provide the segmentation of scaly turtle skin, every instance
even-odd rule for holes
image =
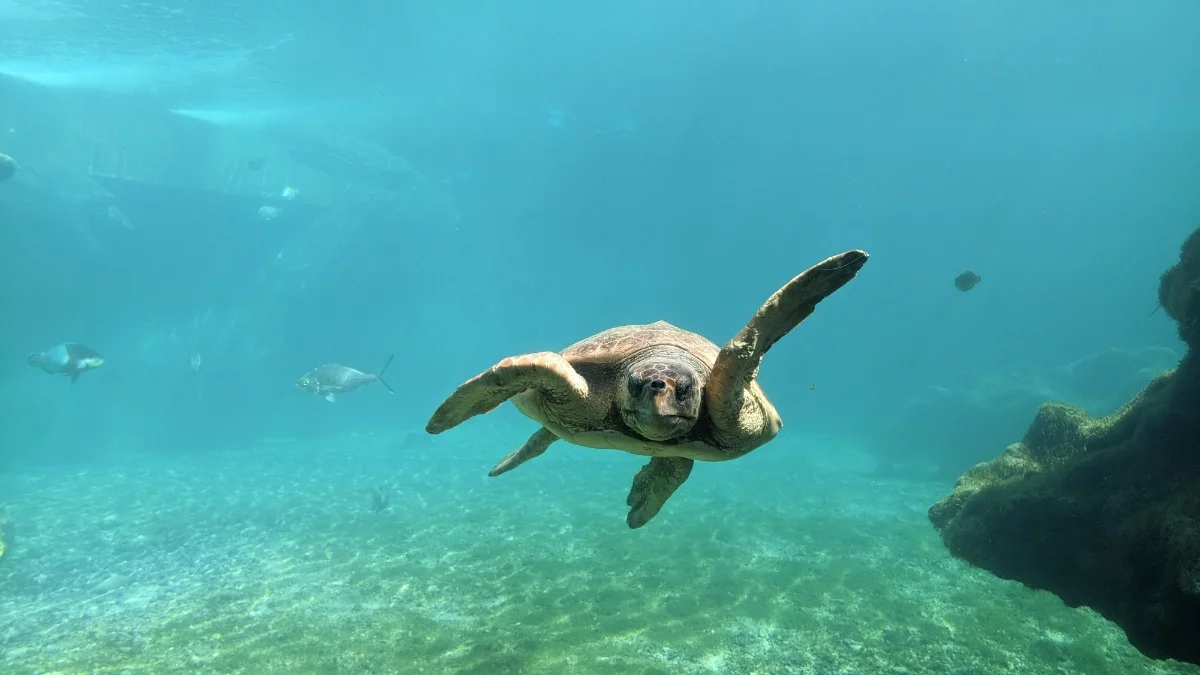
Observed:
[[[611,328],[568,347],[560,353],[540,352],[507,358],[458,387],[435,412],[425,428],[429,434],[441,433],[476,415],[489,412],[510,398],[522,413],[542,425],[520,448],[506,456],[488,474],[500,475],[543,453],[554,442],[560,439],[585,447],[619,450],[652,458],[636,475],[627,502],[630,509],[626,523],[633,529],[646,524],[690,474],[694,461],[723,461],[739,458],[775,438],[783,422],[755,380],[763,356],[778,341],[812,313],[816,305],[852,279],[868,260],[866,252],[853,250],[826,259],[792,279],[768,299],[739,333],[721,348],[704,338],[664,322]]]

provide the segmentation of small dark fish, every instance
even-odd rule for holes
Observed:
[[[368,383],[378,382],[394,394],[394,390],[381,377],[394,358],[390,355],[387,361],[377,374],[364,373],[355,369],[337,364],[326,364],[318,367],[303,376],[296,382],[296,386],[306,393],[319,395],[334,403],[337,395],[351,392]]]
[[[50,374],[58,374],[67,375],[73,384],[83,372],[97,368],[104,363],[105,359],[98,353],[92,349],[83,345],[68,342],[63,343],[43,352],[31,354],[27,357],[27,363],[32,366],[37,367]]]
[[[972,289],[981,281],[981,277],[973,272],[968,270],[957,276],[954,281],[956,288],[962,292],[966,292]]]
[[[388,508],[390,503],[390,495],[387,489],[382,486],[378,486],[372,489],[372,512],[378,513]]]
[[[260,170],[264,167],[266,160],[265,158],[258,157],[248,160],[247,165],[249,170],[254,171]]]

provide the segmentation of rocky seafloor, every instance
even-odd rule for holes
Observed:
[[[929,516],[952,554],[1002,577],[1053,592],[1071,606],[1089,606],[1122,627],[1133,645],[1150,657],[1176,659],[1200,666],[1200,419],[1200,232],[1199,228],[1184,240],[1177,262],[1160,275],[1158,302],[1177,326],[1179,338],[1189,347],[1175,369],[1159,374],[1113,414],[1098,418],[1075,406],[1054,400],[1042,404],[1024,436],[991,460],[972,467],[957,482],[953,490],[930,509]]]
[[[1145,658],[1129,645],[1121,630],[1087,609],[1069,609],[1054,596],[1005,581],[950,558],[924,512],[949,486],[878,480],[855,470],[857,455],[831,439],[784,437],[752,455],[725,465],[701,464],[653,522],[637,532],[625,527],[625,495],[640,458],[563,446],[503,477],[487,479],[487,471],[519,438],[450,441],[359,436],[321,444],[282,440],[201,457],[165,459],[166,451],[101,466],[44,467],[0,474],[0,506],[13,517],[11,544],[0,562],[0,671],[7,673],[972,673],[1200,673],[1200,668]],[[390,494],[389,508],[375,513],[370,490],[382,483]]]

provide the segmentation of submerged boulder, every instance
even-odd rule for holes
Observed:
[[[1184,244],[1179,262],[1160,278],[1159,304],[1177,322],[1188,351],[1175,369],[1160,374],[1115,414],[1097,419],[1078,408],[1058,402],[1043,403],[1023,439],[992,460],[973,467],[959,479],[953,491],[929,510],[929,517],[953,555],[1002,577],[1056,593],[1068,606],[1089,606],[1123,628],[1132,644],[1146,655],[1200,664],[1200,365],[1195,349],[1200,342],[1200,233],[1198,229]]]

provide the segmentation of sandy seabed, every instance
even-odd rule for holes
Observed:
[[[0,670],[6,673],[787,673],[941,673],[1200,674],[1200,667],[1146,659],[1130,646],[1121,630],[1087,609],[1068,609],[1055,596],[996,578],[949,557],[924,511],[951,486],[886,480],[810,458],[836,456],[825,439],[778,440],[766,449],[727,465],[701,464],[655,520],[639,531],[626,528],[624,498],[641,458],[556,444],[549,453],[502,477],[487,479],[487,470],[522,439],[475,439],[460,433],[452,440],[362,435],[324,443],[274,440],[256,447],[172,460],[167,452],[99,466],[42,468],[0,476],[0,504],[13,518],[13,542],[0,562]],[[391,496],[387,510],[373,511],[370,491],[382,484]]]

